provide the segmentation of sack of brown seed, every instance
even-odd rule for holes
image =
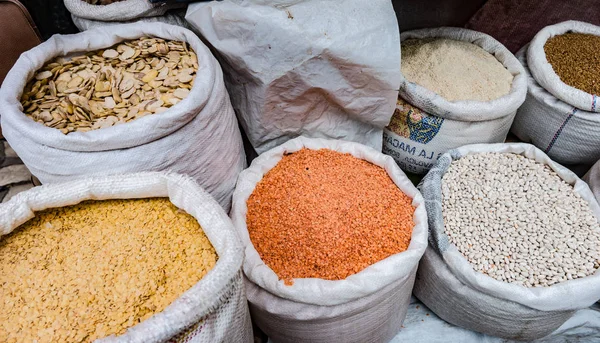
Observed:
[[[171,203],[196,219],[213,247],[218,257],[217,261],[209,272],[162,311],[131,327],[121,335],[101,338],[96,342],[110,343],[141,342],[225,342],[246,343],[253,342],[252,330],[244,288],[242,274],[243,249],[227,215],[215,200],[191,179],[180,175],[164,173],[137,173],[82,179],[62,184],[45,185],[20,193],[5,204],[0,205],[0,236],[7,235],[21,225],[34,217],[35,213],[46,209],[69,206],[88,200],[129,199],[168,197]],[[59,325],[49,329],[53,332],[48,336],[41,332],[27,332],[35,337],[64,337],[71,333]],[[9,331],[4,330],[0,336],[7,337]],[[45,230],[51,230],[52,225],[47,222]],[[95,304],[94,310],[104,306]],[[28,306],[35,308],[33,300]],[[168,282],[180,282],[171,278]],[[84,264],[89,262],[79,261]]]
[[[517,57],[525,67],[528,87],[526,100],[517,112],[511,131],[523,141],[532,143],[558,162],[567,165],[583,165],[584,169],[588,168],[600,158],[600,94],[574,87],[566,82],[586,89],[585,84],[598,84],[598,68],[600,37],[596,37],[596,46],[591,45],[588,37],[600,36],[600,27],[587,23],[575,21],[568,21],[545,27],[535,36],[531,42],[517,53]],[[584,34],[589,35],[585,41],[572,35]],[[546,44],[554,39],[553,47]],[[552,54],[554,58],[548,58],[547,53]],[[551,62],[557,64],[555,70]],[[571,40],[565,34],[571,35]],[[587,70],[579,69],[584,66]],[[597,62],[587,63],[594,60]]]
[[[169,16],[165,16],[168,10],[187,7],[185,3],[174,2],[154,4],[146,0],[64,0],[65,7],[69,10],[76,26],[81,30],[85,30],[98,25],[114,23],[135,21],[146,18],[156,18],[161,21],[171,24],[179,24],[177,18]]]
[[[460,327],[506,339],[530,341],[544,337],[560,327],[578,310],[592,306],[600,297],[600,273],[598,269],[600,261],[600,208],[588,186],[571,171],[553,161],[540,150],[528,143],[469,145],[450,151],[442,156],[418,186],[428,205],[427,209],[430,233],[429,245],[419,265],[414,290],[414,295],[442,319]]]
[[[78,177],[145,171],[171,171],[191,176],[228,210],[238,173],[244,168],[245,158],[240,131],[224,85],[221,69],[209,50],[192,32],[180,27],[159,23],[134,23],[94,29],[73,35],[55,36],[39,46],[23,54],[9,73],[0,92],[0,110],[3,132],[7,140],[33,174],[43,183],[68,181]],[[135,39],[149,36],[158,38]],[[54,58],[68,54],[67,58]],[[134,44],[126,42],[136,40]]]

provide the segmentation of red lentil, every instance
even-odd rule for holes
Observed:
[[[326,149],[316,150],[304,149],[284,156],[280,162],[263,177],[248,200],[247,224],[251,240],[262,259],[286,284],[291,285],[294,278],[320,278],[330,280],[342,280],[383,259],[406,250],[409,244],[414,224],[412,199],[400,191],[383,168],[352,156]]]

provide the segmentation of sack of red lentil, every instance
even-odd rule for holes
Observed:
[[[430,233],[429,245],[420,263],[413,294],[444,320],[460,327],[507,339],[532,340],[546,336],[561,326],[578,310],[589,307],[600,298],[600,226],[598,222],[600,208],[589,187],[570,170],[554,162],[544,153],[532,145],[521,143],[471,145],[452,150],[442,156],[418,186],[427,202]]]
[[[389,342],[400,330],[408,309],[418,262],[427,245],[427,232],[425,204],[419,192],[391,158],[373,149],[357,143],[337,140],[313,139],[298,137],[264,153],[254,160],[251,166],[240,174],[234,197],[231,217],[245,247],[244,269],[246,289],[253,320],[274,342]],[[265,238],[266,242],[251,241],[247,221],[249,199],[259,184],[285,156],[292,156],[304,152],[327,153],[349,158],[358,163],[371,162],[360,166],[370,168],[378,166],[385,170],[380,170],[396,192],[400,192],[412,206],[410,213],[412,231],[407,249],[400,253],[393,253],[386,258],[372,261],[364,268],[355,269],[345,278],[294,277],[292,285],[281,279],[261,257],[256,244],[269,244],[276,241],[280,235],[275,234]],[[308,184],[288,181],[289,177],[272,176],[284,183],[294,182],[299,193],[281,189],[286,198],[303,199],[303,193],[314,202],[331,203],[325,196],[313,194]],[[371,202],[373,210],[364,215],[384,221],[379,215],[384,198],[387,194],[380,193],[380,199],[375,195],[350,200],[352,204]],[[298,217],[311,218],[301,230],[308,232],[309,227],[325,220],[316,213],[304,213],[305,209],[295,208]],[[340,233],[336,239],[336,247],[326,251],[330,260],[337,258],[334,251],[352,242],[348,236]],[[309,248],[310,243],[289,237],[282,241],[289,243],[296,255],[300,256],[300,250]],[[377,228],[363,220],[361,225],[368,225],[367,232],[353,234],[369,241],[377,239],[367,237]],[[375,247],[366,248],[365,257],[395,239],[379,240]],[[348,179],[354,187],[359,183],[355,169],[350,169]],[[330,160],[328,157],[315,157],[329,165],[328,170],[334,170],[339,164]],[[341,207],[347,208],[348,204],[340,193],[336,193]],[[275,218],[266,214],[267,226],[277,225]],[[324,184],[315,191],[322,194],[329,185]],[[300,168],[310,176],[312,168],[308,166]],[[268,201],[263,206],[273,206],[276,202]],[[265,254],[277,254],[274,248]],[[393,212],[393,216],[400,217],[400,212]],[[340,228],[349,231],[351,225]],[[340,217],[336,222],[345,225]],[[318,266],[324,265],[322,261],[317,261]],[[372,181],[376,174],[369,174]],[[306,258],[322,258],[313,255]],[[343,267],[340,262],[334,268]],[[359,252],[350,256],[364,255]],[[319,242],[328,241],[319,237]],[[318,172],[318,166],[312,166]]]
[[[528,88],[526,100],[517,113],[511,131],[523,141],[532,143],[558,162],[568,165],[585,164],[588,168],[600,158],[600,105],[594,84],[600,84],[598,71],[600,60],[598,53],[600,45],[600,37],[600,27],[577,21],[568,21],[549,26],[540,31],[531,42],[516,54],[526,70]],[[587,89],[587,91],[577,88],[572,85]],[[552,65],[556,63],[557,73]]]
[[[403,170],[419,174],[425,174],[443,153],[466,144],[504,142],[517,109],[525,100],[526,84],[523,67],[511,52],[493,38],[483,33],[460,28],[443,27],[410,31],[401,33],[402,51],[402,77],[396,109],[390,123],[384,130],[383,152],[393,157]]]
[[[350,0],[340,1],[318,0],[250,0],[246,1],[223,1],[197,2],[189,6],[186,19],[196,30],[218,53],[236,114],[251,144],[259,154],[301,135],[310,137],[341,139],[358,142],[381,150],[382,129],[387,125],[394,110],[399,82],[400,53],[398,49],[399,35],[397,20],[391,0]]]
[[[223,82],[222,73],[218,63],[209,50],[192,32],[181,27],[158,23],[133,23],[97,28],[73,35],[56,35],[44,43],[22,55],[8,74],[0,91],[0,112],[4,136],[32,173],[43,183],[68,181],[78,177],[145,171],[170,171],[191,176],[228,211],[238,173],[245,167],[245,156],[240,131]],[[184,63],[169,62],[174,73],[177,69],[180,74],[167,77],[180,87],[178,91],[183,99],[177,103],[173,92],[163,93],[160,81],[152,87],[148,84],[144,85],[148,90],[138,89],[136,95],[130,95],[145,77],[159,77],[158,71],[149,65],[150,57],[132,63],[132,68],[140,65],[145,68],[134,75],[130,73],[129,85],[125,80],[123,68],[113,73],[92,72],[94,68],[107,68],[106,63],[102,66],[96,64],[88,74],[81,74],[87,65],[71,66],[74,71],[57,75],[62,69],[56,67],[39,73],[35,72],[55,57],[97,50],[94,59],[81,59],[82,63],[95,63],[107,56],[121,56],[116,58],[120,62],[125,53],[141,54],[130,46],[120,45],[114,49],[105,49],[118,43],[148,36],[188,43],[197,58],[197,77],[186,74],[195,68],[181,69]],[[61,130],[40,119],[33,121],[28,109],[24,109],[21,102],[26,86],[29,93],[38,92],[28,108],[38,108],[43,105],[55,112],[44,112],[48,119],[59,120],[62,113],[69,121],[55,122]],[[103,121],[103,125],[82,128],[89,131],[62,133],[71,123],[87,116],[95,117],[95,125]],[[79,94],[89,92],[73,83],[73,89],[60,90],[63,75],[70,78],[67,85],[76,81],[96,88],[96,95],[90,100]],[[106,117],[107,113],[130,107],[143,113],[124,123],[129,114],[119,119],[114,115]],[[121,82],[112,92],[129,92],[129,99],[122,93],[122,101],[116,105],[118,94],[110,93],[111,81],[100,81],[113,75],[122,75],[119,79],[115,76],[113,82]],[[70,107],[60,111],[56,106],[56,96],[64,97]],[[45,77],[53,75],[54,88],[44,95],[50,85]],[[165,43],[154,42],[148,50],[160,47],[166,51]],[[73,101],[79,104],[78,118],[64,111],[75,112]],[[122,124],[104,127],[110,117]],[[184,52],[173,51],[173,58],[180,59]],[[168,100],[175,106],[158,109]],[[48,84],[42,86],[30,85],[37,80]],[[102,93],[107,93],[112,96],[93,100]],[[170,68],[165,66],[161,69],[167,76]],[[143,91],[147,100],[141,101],[139,95]],[[133,106],[133,96],[137,96],[138,106]],[[171,97],[165,101],[157,99],[163,95]],[[148,113],[150,106],[154,106],[155,114]],[[99,87],[106,87],[107,92],[98,92]]]
[[[212,268],[196,283],[159,312],[136,324],[128,324],[128,329],[120,335],[100,336],[94,325],[85,327],[90,335],[98,338],[97,342],[109,343],[126,342],[207,342],[231,342],[250,343],[253,339],[251,323],[246,300],[242,273],[243,249],[227,215],[215,200],[195,183],[191,178],[176,174],[147,172],[81,179],[62,184],[53,184],[37,187],[14,196],[9,202],[0,205],[0,235],[7,235],[34,217],[44,216],[44,210],[79,204],[87,200],[166,198],[175,206],[189,214],[197,221],[216,253],[217,259]],[[27,337],[39,337],[36,341],[68,341],[65,335],[79,334],[95,311],[100,311],[100,305],[93,303],[105,295],[100,286],[91,292],[97,296],[89,300],[89,308],[80,309],[89,315],[70,313],[69,317],[82,318],[80,322],[73,319],[69,329],[56,323],[47,329],[27,332]],[[67,213],[42,225],[42,233],[38,232],[36,237],[42,237],[44,231],[51,231],[57,224],[62,226],[61,235],[67,237]],[[164,272],[163,287],[169,287],[168,283],[182,282],[183,278]],[[123,214],[117,222],[125,226],[132,217],[143,221],[143,211],[136,216]],[[77,260],[78,270],[84,270],[90,258],[89,254]],[[10,341],[11,328],[0,331],[2,341]],[[151,310],[152,300],[145,303],[150,307],[140,309],[134,314],[141,316]],[[95,232],[101,232],[108,224],[97,221]],[[40,324],[38,320],[31,321],[23,320],[39,330]],[[30,289],[43,287],[43,280],[38,279]],[[123,268],[124,262],[115,260],[113,268]],[[6,287],[14,284],[9,275],[5,275]],[[44,304],[46,308],[58,311],[58,305]],[[90,286],[98,281],[97,275],[88,281]],[[104,325],[102,317],[95,323],[100,327]],[[23,338],[26,332],[11,332]],[[28,304],[32,309],[36,300],[31,299]],[[151,235],[152,230],[147,228],[143,235]],[[63,265],[62,272],[74,269]],[[3,248],[14,243],[3,241]],[[107,324],[110,331],[118,324]],[[88,243],[95,242],[96,237],[89,237]],[[113,242],[114,247],[124,247],[118,242]],[[58,266],[61,262],[52,263],[48,268]],[[113,252],[104,252],[102,256],[114,255]],[[59,254],[58,248],[52,248],[53,254]],[[88,215],[86,221],[97,220]],[[55,239],[57,235],[51,234],[48,239]],[[131,270],[130,275],[136,275],[137,271]],[[122,204],[116,208],[128,209]],[[150,244],[160,244],[157,239]],[[88,293],[80,291],[81,297]],[[116,286],[120,283],[111,279]],[[128,227],[131,233],[135,228]],[[4,259],[2,263],[12,262]],[[72,299],[73,303],[81,299]],[[194,251],[199,254],[197,246]],[[36,316],[44,316],[43,312]],[[7,309],[3,308],[4,316]],[[159,212],[155,218],[160,218]]]

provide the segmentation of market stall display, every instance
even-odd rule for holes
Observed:
[[[520,63],[506,48],[490,36],[474,31],[458,28],[436,28],[403,32],[401,36],[402,52],[402,79],[396,109],[388,127],[384,131],[383,152],[393,157],[402,169],[415,174],[424,174],[434,165],[439,156],[449,150],[467,144],[504,142],[518,107],[523,103],[526,93],[525,73]]]
[[[164,24],[135,23],[90,30],[75,35],[55,36],[39,46],[23,54],[6,77],[6,86],[0,90],[0,113],[4,136],[32,173],[43,183],[62,182],[81,177],[144,171],[170,171],[190,175],[228,210],[238,173],[244,168],[245,160],[240,132],[223,82],[221,69],[207,47],[192,32],[180,27]],[[33,78],[37,78],[32,87],[39,85],[39,99],[31,100],[30,92],[25,94],[31,105],[49,109],[39,113],[37,120],[46,121],[49,111],[52,117],[49,127],[33,120],[23,112],[30,113],[31,108],[23,108],[20,102],[27,84]],[[101,49],[103,57],[96,56],[93,60],[106,59],[111,63],[99,69],[98,64],[89,70],[91,57],[73,57]],[[36,72],[54,58],[65,55],[69,57],[57,65],[51,65],[56,72],[49,76],[52,71]],[[135,49],[121,42],[152,36],[157,39],[140,40]],[[66,135],[60,131],[59,126],[65,129],[80,127],[88,132],[72,132]],[[186,42],[194,53],[185,53],[186,45],[167,43],[167,41]],[[161,62],[157,56],[151,57],[145,54],[163,54],[169,62]],[[111,126],[117,117],[124,124]],[[166,103],[177,103],[165,110]],[[55,87],[57,97],[53,100],[52,93]],[[159,114],[143,115],[161,110]],[[67,72],[72,68],[78,72]],[[177,65],[171,68],[175,60]],[[127,69],[121,63],[128,65]]]
[[[426,212],[422,197],[391,158],[358,143],[300,137],[260,155],[239,177],[231,215],[246,250],[244,266],[247,292],[253,320],[275,342],[387,342],[399,332],[406,313],[418,262],[427,244]],[[281,233],[265,243],[261,231],[277,229]],[[276,184],[284,188],[279,194],[268,189]],[[285,250],[285,246],[300,257],[296,262]],[[360,245],[362,252],[355,256],[354,244]],[[269,221],[269,215],[280,212]],[[341,259],[346,259],[342,265],[337,265]]]
[[[42,342],[91,342],[98,338],[102,342],[186,342],[192,337],[199,342],[252,342],[252,333],[241,273],[243,250],[227,216],[220,206],[191,179],[180,175],[156,173],[140,173],[78,180],[66,183],[41,186],[21,193],[0,207],[0,251],[3,289],[0,293],[3,326],[0,330],[0,340],[9,342],[27,340]]]
[[[420,185],[425,200],[433,205],[427,208],[431,235],[430,244],[420,264],[414,291],[416,296],[442,319],[468,329],[507,339],[531,340],[543,337],[560,327],[576,310],[588,307],[600,298],[600,275],[597,271],[599,264],[600,227],[598,223],[600,208],[588,186],[569,170],[557,164],[541,151],[530,144],[512,143],[511,144],[471,145],[456,149],[442,156]]]
[[[541,30],[527,46],[520,50],[517,56],[526,69],[528,88],[526,100],[517,112],[511,131],[522,140],[534,144],[559,163],[570,165],[582,164],[589,167],[600,158],[600,124],[598,95],[572,86],[572,84],[591,91],[590,85],[600,82],[599,75],[579,69],[582,61],[592,61],[598,58],[597,51],[592,51],[580,41],[566,40],[564,34],[568,32],[589,35],[600,36],[600,27],[578,21],[568,21],[549,26]],[[554,70],[553,63],[560,73]]]
[[[357,142],[381,150],[382,130],[388,123],[394,111],[400,80],[400,60],[398,23],[391,2],[387,0],[354,0],[340,1],[314,0],[266,2],[262,0],[252,0],[243,2],[229,1],[197,2],[189,6],[185,19],[217,52],[225,74],[227,86],[238,118],[254,149],[260,154],[298,136],[339,139]]]

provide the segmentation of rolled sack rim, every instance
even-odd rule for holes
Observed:
[[[14,130],[39,144],[62,150],[87,152],[104,151],[129,148],[145,144],[169,135],[188,123],[201,113],[206,104],[215,96],[214,86],[218,78],[219,66],[210,51],[192,31],[178,26],[158,22],[154,23],[137,22],[126,24],[118,24],[95,28],[71,35],[55,35],[45,42],[22,54],[7,75],[0,90],[0,118],[5,129]],[[48,127],[31,119],[24,113],[20,100],[27,82],[32,79],[38,70],[55,57],[88,52],[107,48],[124,41],[137,39],[143,37],[155,37],[170,40],[186,41],[198,57],[198,68],[192,89],[186,98],[162,113],[148,115],[126,123],[86,132],[73,132],[66,135],[57,129]]]
[[[447,119],[470,122],[488,121],[498,119],[515,113],[525,100],[527,87],[524,68],[515,56],[501,43],[491,36],[484,33],[463,28],[451,27],[440,27],[436,28],[427,28],[401,32],[401,42],[407,39],[444,38],[468,42],[477,45],[492,55],[514,76],[509,93],[491,101],[479,101],[469,100],[449,101],[433,91],[408,80],[401,74],[400,97],[417,107],[432,115]],[[424,96],[429,101],[424,101],[414,97],[415,94]],[[485,41],[489,46],[483,46]]]
[[[594,95],[582,90],[564,83],[556,73],[546,57],[544,47],[549,38],[571,32],[578,33],[591,34],[600,37],[600,27],[589,23],[574,20],[570,20],[556,24],[547,26],[538,32],[529,44],[526,55],[528,67],[532,76],[542,88],[560,100],[581,110],[595,113],[600,112],[600,95]]]

